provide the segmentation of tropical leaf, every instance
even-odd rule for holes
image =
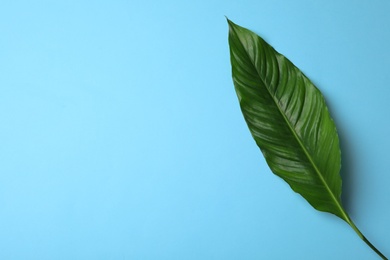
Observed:
[[[290,61],[278,52],[256,34],[228,20],[229,28],[229,40],[233,81],[243,115],[253,137],[263,154],[272,172],[287,182],[293,190],[303,196],[315,209],[331,213],[346,221],[365,242],[382,257],[386,259],[362,234],[353,223],[344,209],[341,200],[342,181],[340,175],[341,159],[339,140],[334,122],[329,113],[323,96],[310,80]]]

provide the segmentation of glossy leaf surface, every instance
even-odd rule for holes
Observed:
[[[260,148],[272,172],[285,180],[293,190],[300,194],[316,209],[332,213],[347,221],[349,220],[341,205],[341,189],[342,183],[340,175],[341,158],[339,144],[339,140],[334,122],[331,118],[322,95],[309,79],[292,63],[286,58],[275,50],[261,38],[254,33],[229,21],[229,40],[233,80],[243,115],[253,137]]]
[[[254,33],[228,20],[229,26],[229,40],[233,81],[243,115],[253,137],[260,148],[272,172],[286,181],[294,191],[300,194],[316,209],[334,214],[347,222],[364,242],[383,259],[388,260],[359,230],[342,207],[341,196],[342,181],[339,173],[341,165],[341,157],[338,137],[335,125],[326,106],[324,98],[320,92],[306,76],[291,62]]]

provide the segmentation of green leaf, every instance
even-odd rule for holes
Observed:
[[[341,205],[341,183],[340,173],[341,159],[338,135],[333,121],[330,116],[323,97],[320,92],[305,75],[286,58],[277,52],[273,48],[257,35],[229,21],[230,28],[229,37],[233,80],[243,114],[254,139],[261,150],[269,166],[274,173],[285,180],[291,187],[295,191],[302,195],[314,208],[332,213],[346,220],[348,220]]]
[[[287,182],[293,190],[303,196],[315,209],[331,213],[346,221],[365,242],[382,257],[386,259],[362,234],[353,223],[342,206],[341,198],[342,182],[340,175],[341,159],[339,140],[334,122],[329,113],[323,96],[310,80],[290,61],[278,52],[256,34],[228,20],[229,28],[229,40],[233,81],[243,115],[253,137],[263,154],[272,172]]]

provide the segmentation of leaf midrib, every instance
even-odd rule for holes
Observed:
[[[297,141],[307,158],[314,169],[317,175],[334,201],[341,214],[343,215],[345,221],[350,222],[349,218],[347,214],[341,205],[338,199],[337,199],[319,170],[307,150],[302,141],[283,112],[277,101],[271,93],[267,86],[269,86],[265,82],[256,68],[256,67],[245,48],[239,37],[236,37],[243,48],[245,53],[250,61],[258,76],[266,88],[269,95],[272,99],[278,109],[279,112]],[[235,34],[238,35],[234,27],[230,25]]]

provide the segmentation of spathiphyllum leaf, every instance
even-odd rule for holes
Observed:
[[[384,259],[386,259],[362,234],[353,223],[344,209],[341,201],[342,181],[340,176],[341,156],[338,137],[335,125],[326,106],[324,98],[320,91],[314,85],[293,63],[283,56],[256,34],[228,20],[229,28],[229,40],[233,82],[244,118],[255,141],[261,150],[272,172],[287,182],[293,190],[301,195],[316,209],[334,214],[347,222],[370,247]]]

